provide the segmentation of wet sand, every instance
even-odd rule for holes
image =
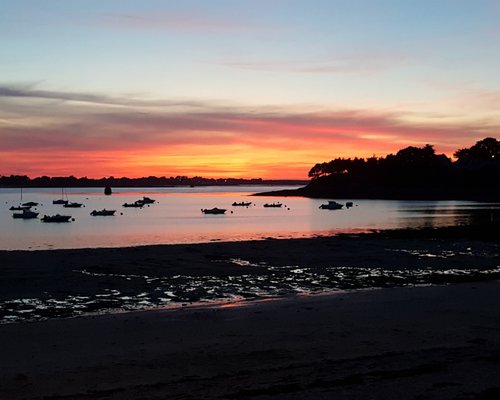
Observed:
[[[418,399],[500,399],[500,282],[492,280],[427,286],[375,289],[311,296],[297,296],[232,304],[221,307],[181,307],[177,309],[135,312],[0,325],[0,399],[110,399]],[[101,280],[86,280],[73,272],[76,268],[98,271],[150,274],[182,274],[219,276],[252,273],[253,267],[234,264],[230,260],[236,258],[279,265],[316,266],[320,265],[379,266],[386,268],[492,268],[500,266],[498,241],[445,235],[399,234],[289,240],[146,247],[123,249],[96,249],[29,252],[1,252],[1,298],[78,290],[90,293],[117,283],[107,275]]]
[[[0,398],[6,399],[332,399],[497,399],[500,394],[500,312],[498,306],[500,298],[500,282],[486,282],[424,287],[370,290],[330,296],[317,296],[252,303],[246,307],[185,309],[174,311],[152,311],[0,326],[1,365],[0,378]]]

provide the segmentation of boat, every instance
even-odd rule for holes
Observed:
[[[59,200],[53,200],[52,204],[57,205],[55,204],[60,205],[64,205],[69,203],[69,201],[67,200],[61,199],[57,199]]]
[[[223,214],[228,210],[224,209],[220,209],[216,207],[215,207],[211,209],[201,209],[202,213],[207,214]]]
[[[29,210],[30,208],[30,206],[12,206],[8,209],[11,211],[16,211]]]
[[[327,203],[328,204],[323,204],[319,206],[320,209],[337,210],[343,208],[343,204],[338,203],[335,201],[332,200]]]
[[[30,202],[23,203],[22,206],[29,207],[35,207],[39,205],[39,203],[30,201]]]
[[[104,190],[104,194],[106,195],[110,195],[112,194],[112,190],[110,186],[106,186]]]
[[[21,213],[13,213],[13,218],[20,219],[33,219],[38,217],[39,213],[37,212],[32,211],[28,209],[23,209]]]
[[[61,189],[61,198],[56,200],[53,200],[52,204],[59,205],[65,205],[69,203],[68,199],[66,194],[66,199],[63,197],[65,196],[64,189]]]
[[[31,207],[35,207],[39,205],[39,204],[40,203],[31,201],[23,203],[23,189],[21,186],[20,191],[20,205],[18,206],[13,206],[9,209],[12,211],[21,211],[26,209],[30,209]]]
[[[242,206],[247,207],[251,205],[253,203],[251,202],[234,202],[233,201],[232,206]]]
[[[137,200],[143,203],[144,204],[152,204],[156,202],[157,201],[151,198],[142,196],[144,197],[143,198],[142,200]]]
[[[279,208],[277,207],[282,207],[282,203],[278,203],[280,202],[276,203],[266,203],[262,206],[269,208],[270,207]]]
[[[125,207],[142,208],[144,205],[141,200],[139,200],[132,203],[125,203],[121,206]]]
[[[48,216],[49,215],[44,215],[41,219],[42,222],[68,222],[70,221],[72,217],[67,215],[63,215],[57,214],[56,215]]]
[[[112,216],[115,214],[116,210],[108,210],[105,209],[101,210],[94,210],[89,214],[92,216]]]
[[[63,207],[68,208],[78,208],[82,207],[83,204],[81,203],[73,202],[69,202],[65,204],[64,203]]]

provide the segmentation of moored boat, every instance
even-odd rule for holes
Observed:
[[[22,206],[29,207],[35,207],[39,205],[39,203],[30,201],[30,202],[23,203]]]
[[[251,202],[245,202],[241,201],[243,202],[234,202],[233,201],[232,206],[242,206],[247,207],[251,205],[253,203]]]
[[[148,197],[143,196],[143,199],[141,200],[137,200],[143,203],[144,204],[152,204],[156,202],[156,200]]]
[[[202,213],[207,214],[223,214],[228,210],[224,209],[220,209],[216,207],[215,207],[211,209],[201,209]]]
[[[78,208],[82,207],[83,204],[81,203],[73,202],[69,202],[65,204],[64,203],[63,207],[68,208]]]
[[[105,209],[101,210],[94,210],[89,214],[92,216],[112,216],[115,214],[116,210],[108,210]]]
[[[343,208],[343,204],[337,203],[336,201],[330,200],[327,204],[323,204],[319,206],[320,209],[337,210]]]
[[[63,215],[57,214],[55,215],[50,216],[48,215],[44,215],[41,219],[42,222],[70,222],[70,221],[72,217],[67,215]]]
[[[137,208],[141,208],[145,205],[144,204],[141,200],[139,200],[132,203],[125,203],[121,206],[126,207]]]
[[[69,201],[68,200],[60,199],[56,199],[58,200],[53,200],[52,204],[57,205],[64,205],[69,203]]]
[[[273,202],[275,203],[265,203],[263,206],[267,208],[274,208],[272,207],[277,208],[282,207],[282,203],[277,202],[279,203]]]
[[[39,213],[37,212],[32,211],[28,209],[23,209],[21,213],[13,213],[13,218],[20,219],[33,219],[38,217]]]
[[[53,199],[52,204],[57,205],[65,205],[69,203],[69,201],[67,197],[67,193],[66,195],[63,187],[61,190],[61,198],[56,200],[54,200]]]
[[[12,206],[8,209],[11,211],[18,211],[29,210],[30,208],[30,206]]]

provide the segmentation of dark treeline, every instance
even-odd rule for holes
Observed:
[[[293,191],[284,191],[274,194],[303,196],[321,198],[363,198],[408,199],[459,199],[500,200],[500,142],[494,138],[485,138],[471,147],[457,150],[454,154],[455,162],[443,154],[436,154],[432,145],[417,147],[410,146],[388,156],[379,158],[337,158],[327,162],[316,164],[309,172],[310,182],[306,187]]]
[[[45,176],[33,178],[22,175],[16,175],[4,176],[0,175],[0,187],[101,187],[154,187],[177,186],[187,186],[236,185],[289,184],[303,184],[305,181],[294,181],[264,180],[259,178],[253,179],[246,179],[234,178],[222,179],[180,176],[174,177],[157,177],[153,176],[140,178],[130,178],[122,177],[120,178],[110,177],[98,179],[93,179],[85,177],[79,178],[73,176],[65,177],[51,177]]]

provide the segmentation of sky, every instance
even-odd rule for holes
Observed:
[[[436,152],[452,156],[457,149],[467,147],[486,137],[500,138],[500,0],[184,0],[0,0],[0,175],[103,177],[179,176],[228,177],[276,179],[307,179],[308,170],[316,163],[340,157],[381,157],[408,146],[434,145]]]

